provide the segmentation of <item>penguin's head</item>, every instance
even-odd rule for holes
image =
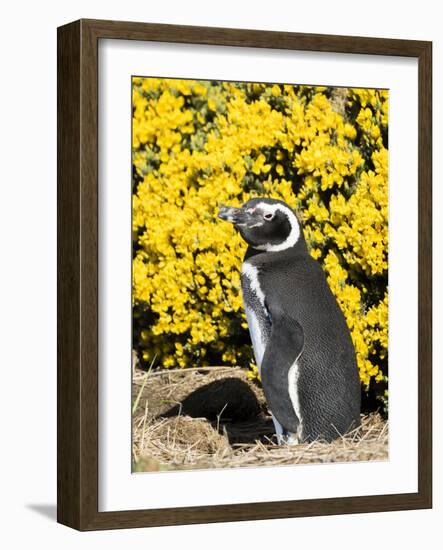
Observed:
[[[241,208],[222,206],[217,217],[234,224],[246,242],[253,248],[260,251],[273,252],[281,251],[295,246],[298,241],[303,238],[300,224],[294,212],[287,204],[280,200],[265,198],[256,198],[248,200]]]

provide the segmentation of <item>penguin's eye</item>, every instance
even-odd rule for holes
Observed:
[[[264,219],[268,221],[272,220],[274,216],[274,214],[272,213],[265,213],[264,215]]]

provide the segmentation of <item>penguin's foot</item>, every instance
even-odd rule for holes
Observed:
[[[301,442],[301,438],[300,438],[302,427],[301,423],[299,424],[298,429],[296,433],[288,432],[271,413],[273,422],[275,427],[275,431],[278,445],[296,445]]]
[[[282,434],[277,434],[277,441],[279,445],[298,445],[300,442],[299,438],[297,434],[286,432],[288,433]]]
[[[289,434],[287,435],[286,444],[289,445],[299,445],[300,443],[300,441],[298,435],[294,434]]]

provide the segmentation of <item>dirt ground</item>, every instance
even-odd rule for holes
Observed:
[[[292,464],[382,460],[388,460],[388,424],[376,413],[362,417],[361,427],[331,443],[318,441],[307,444],[279,446],[276,442],[272,420],[267,409],[262,390],[257,384],[249,381],[243,368],[216,367],[201,370],[191,369],[172,371],[167,370],[147,372],[135,369],[133,375],[133,471],[150,471],[286,465]]]

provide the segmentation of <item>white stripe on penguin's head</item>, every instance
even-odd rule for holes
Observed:
[[[256,249],[268,252],[278,252],[293,247],[297,242],[300,236],[300,229],[298,221],[293,211],[288,207],[280,203],[272,204],[262,202],[253,206],[269,214],[273,214],[277,211],[284,213],[287,218],[291,228],[289,234],[285,240],[278,244],[274,244],[268,243],[254,246]]]

